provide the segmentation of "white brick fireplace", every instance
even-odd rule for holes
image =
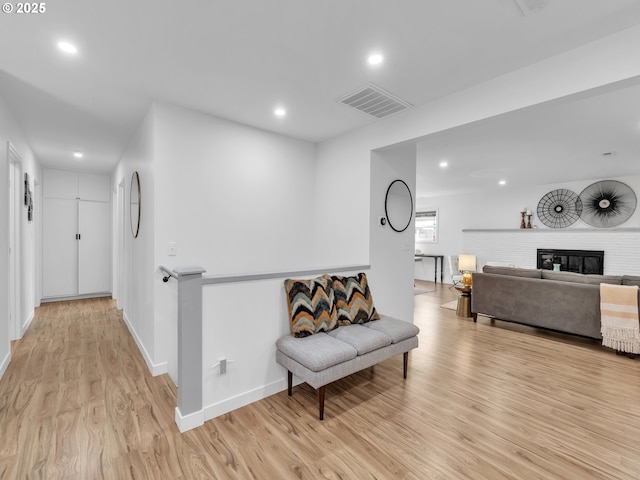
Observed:
[[[478,269],[488,262],[502,262],[525,268],[536,268],[537,248],[585,250],[601,250],[605,251],[604,262],[604,275],[640,275],[640,228],[616,228],[604,229],[586,228],[548,229],[471,229],[463,230],[463,253],[475,254],[478,259]]]

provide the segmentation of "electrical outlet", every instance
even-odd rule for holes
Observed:
[[[221,375],[226,373],[227,365],[227,360],[225,359],[221,359],[219,363],[219,374],[221,374]]]

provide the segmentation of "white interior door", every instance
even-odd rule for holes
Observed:
[[[42,293],[44,298],[77,295],[78,291],[78,241],[76,237],[78,230],[78,208],[77,201],[73,199],[48,198],[43,200],[43,211],[42,216],[43,234],[42,277]]]
[[[78,242],[78,293],[81,295],[95,293],[103,293],[110,292],[110,204],[106,202],[78,201],[79,229],[80,238]]]

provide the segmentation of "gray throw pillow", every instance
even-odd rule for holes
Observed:
[[[537,269],[532,269],[509,267],[495,266],[485,265],[482,272],[487,273],[514,276],[518,277],[535,278],[539,279],[542,278],[541,270]]]
[[[546,279],[577,283],[589,284],[594,285],[598,285],[601,283],[621,285],[622,281],[622,276],[589,274],[582,274],[574,272],[569,272],[563,271],[559,272],[548,270],[542,270],[542,278]]]
[[[625,285],[631,285],[640,286],[640,276],[623,275],[622,280],[622,284]]]

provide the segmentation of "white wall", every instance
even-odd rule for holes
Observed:
[[[286,270],[316,265],[313,248],[315,147],[312,143],[295,140],[165,103],[155,103],[156,144],[155,164],[156,174],[156,207],[155,264],[171,267],[179,265],[201,265],[211,275]],[[220,287],[209,287],[204,289],[204,303],[212,312],[204,320],[208,334],[204,336],[206,357],[222,355],[213,345],[224,345],[225,355],[236,359],[235,376],[224,379],[234,387],[215,391],[215,399],[205,396],[205,405],[244,392],[243,386],[256,365],[274,364],[274,354],[267,358],[258,355],[259,350],[247,348],[246,332],[260,332],[259,338],[273,337],[281,331],[282,311],[268,308],[258,297],[259,286],[250,285],[231,289],[229,294],[219,298]],[[157,361],[168,361],[170,375],[176,380],[176,282],[163,283],[157,279],[155,283],[156,319],[156,341]],[[247,317],[237,314],[241,304],[250,305],[254,314]],[[177,256],[168,256],[168,242],[176,242]],[[240,333],[226,325],[239,322]],[[267,324],[278,325],[277,330],[269,329]],[[244,359],[248,368],[239,367]]]
[[[592,229],[594,234],[606,230],[613,234],[617,228],[640,228],[640,206],[628,221],[613,229],[599,229],[590,226],[579,220],[571,226],[564,229],[550,229],[540,222],[535,213],[540,200],[547,192],[564,187],[578,194],[589,185],[604,178],[597,179],[514,188],[504,187],[488,191],[478,191],[468,194],[464,199],[459,195],[450,195],[420,199],[418,204],[425,203],[439,208],[440,232],[440,242],[429,246],[429,254],[434,249],[446,255],[456,255],[462,253],[478,253],[478,269],[487,261],[504,261],[520,266],[535,266],[535,259],[528,253],[522,252],[511,255],[505,251],[506,244],[493,243],[493,247],[474,243],[475,237],[465,237],[462,231],[466,229],[519,229],[521,217],[520,212],[523,208],[533,211],[532,224],[542,230],[556,230],[558,235],[566,236],[566,242],[573,243],[578,250],[581,244],[589,245],[589,233],[571,234],[572,230]],[[640,199],[640,176],[605,178],[623,182],[633,189]],[[545,243],[546,237],[538,236],[530,238],[540,239],[540,245],[532,247],[535,255],[535,248],[555,248]],[[615,241],[603,248],[613,254],[618,247]],[[445,262],[445,282],[449,277],[449,271]],[[565,241],[558,240],[558,248],[570,248],[561,246]],[[470,197],[474,201],[467,201]],[[636,272],[625,272],[631,274]]]
[[[21,315],[19,337],[21,338],[34,317],[36,304],[39,304],[39,298],[36,300],[37,285],[41,280],[37,274],[39,270],[36,265],[36,260],[39,256],[36,251],[39,245],[38,238],[42,210],[41,195],[41,188],[35,186],[36,181],[41,184],[42,176],[42,170],[27,142],[23,137],[16,147],[22,161],[22,175],[24,179],[24,173],[28,173],[30,186],[33,197],[33,219],[29,223],[27,219],[27,207],[22,204],[20,219],[21,237],[20,254],[21,306],[20,311]]]
[[[0,96],[0,198],[2,198],[0,210],[0,253],[9,251],[8,228],[9,224],[8,199],[8,174],[7,141],[11,142],[21,158],[21,177],[25,172],[29,174],[32,192],[37,193],[33,182],[41,177],[41,170],[23,133],[2,98]],[[39,214],[40,204],[37,197],[34,201],[35,221],[27,222],[26,207],[20,206],[20,234],[21,238],[19,267],[20,271],[20,317],[19,322],[21,330],[18,334],[22,336],[33,317],[34,312],[36,289],[36,280],[35,271],[37,221]],[[8,293],[9,289],[8,280],[9,265],[7,255],[3,253],[0,257],[0,322],[0,377],[6,368],[10,359],[10,344],[8,322]],[[22,192],[24,187],[22,183],[16,187]]]
[[[620,181],[625,183],[635,191],[637,196],[640,196],[640,176],[603,178],[523,187],[517,189],[505,188],[498,188],[492,191],[478,192],[473,196],[474,202],[468,202],[464,228],[476,229],[483,228],[519,228],[521,219],[520,211],[524,208],[532,211],[533,215],[531,220],[532,226],[544,229],[548,228],[537,218],[536,213],[538,203],[543,196],[550,191],[562,188],[568,189],[578,194],[586,187],[598,181],[611,179]],[[619,227],[640,227],[640,208],[637,208],[631,218]],[[574,228],[593,228],[579,219],[576,223],[564,229],[568,231]]]
[[[113,177],[114,189],[122,178],[126,178],[127,205],[132,171],[139,170],[141,180],[142,208],[140,235],[136,240],[126,231],[125,252],[126,260],[124,314],[152,372],[156,374],[167,372],[177,383],[177,287],[175,281],[163,283],[157,266],[201,265],[210,274],[227,274],[302,268],[316,264],[313,237],[315,206],[314,188],[315,146],[311,143],[295,140],[157,101],[129,145]],[[214,300],[213,313],[204,320],[214,339],[204,339],[206,346],[221,340],[230,356],[246,359],[244,337],[231,334],[219,337],[224,324],[231,320],[221,313],[258,296],[254,291],[250,296],[243,287],[236,295],[224,296],[224,304]],[[283,324],[282,312],[261,308],[260,314],[248,320],[261,325],[268,318],[277,325],[278,336]],[[220,287],[205,288],[205,305],[211,304]],[[235,375],[234,392],[244,384],[243,375],[251,373],[250,369]],[[168,242],[176,242],[177,256],[168,256]],[[243,334],[248,328],[258,332],[258,326],[250,324],[242,326]],[[250,364],[272,361],[255,356]],[[204,348],[212,356],[220,353]]]
[[[157,267],[154,256],[155,240],[155,183],[154,144],[155,137],[154,128],[154,109],[151,108],[136,132],[121,159],[112,177],[112,189],[117,187],[121,181],[125,179],[124,196],[126,217],[124,223],[124,252],[116,252],[114,256],[124,255],[124,298],[117,299],[122,307],[125,320],[145,359],[150,371],[154,374],[166,373],[167,369],[166,360],[162,360],[163,355],[155,351],[156,326],[155,321],[155,271]],[[139,236],[134,239],[131,233],[129,208],[131,180],[134,171],[139,172],[141,197],[141,210]],[[115,242],[113,248],[117,248],[119,242]]]
[[[378,312],[413,323],[413,277],[406,273],[414,266],[415,216],[412,216],[410,224],[404,232],[396,232],[387,224],[383,227],[378,220],[385,215],[385,200],[388,187],[396,179],[403,180],[409,187],[415,207],[416,145],[408,145],[371,152],[370,226],[369,241],[371,270],[368,274],[372,295]]]
[[[315,264],[313,230],[316,199],[314,195],[315,146],[311,143],[292,139],[168,104],[156,103],[156,149],[155,162],[157,198],[156,249],[158,262],[178,264],[199,264],[206,268],[209,274],[238,273],[306,266]],[[177,257],[167,257],[167,243],[177,242]]]

